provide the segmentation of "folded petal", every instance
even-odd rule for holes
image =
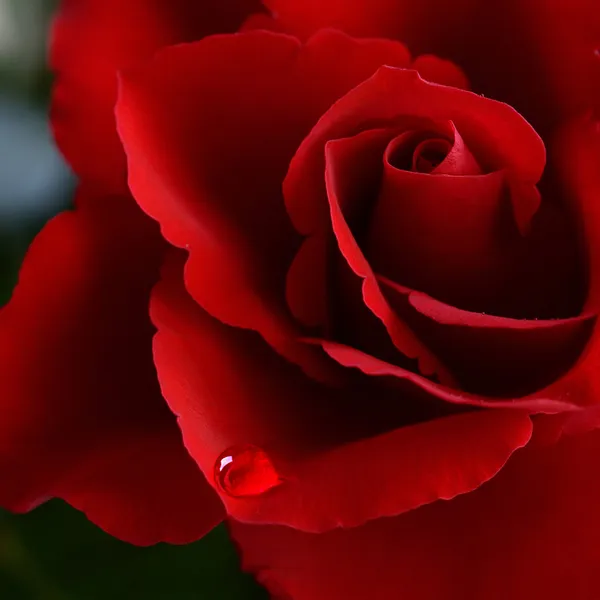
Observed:
[[[566,319],[533,320],[505,318],[483,313],[473,313],[448,305],[420,292],[416,292],[386,280],[379,279],[382,289],[396,313],[409,324],[423,342],[445,361],[464,390],[490,396],[522,396],[534,392],[559,379],[577,362],[590,338],[596,323],[596,315],[589,313]]]
[[[397,514],[442,497],[447,498],[469,491],[496,474],[513,451],[528,442],[532,424],[524,411],[492,411],[464,414],[403,426],[398,417],[408,412],[398,401],[393,411],[381,405],[390,402],[374,383],[369,386],[360,381],[339,390],[332,390],[313,382],[271,350],[255,333],[227,327],[199,308],[187,294],[181,283],[181,257],[174,257],[163,270],[163,280],[154,290],[151,315],[158,329],[154,349],[159,378],[165,398],[178,418],[188,450],[220,495],[230,515],[245,522],[279,523],[309,531],[323,531],[338,526],[353,526],[378,516]],[[283,483],[265,493],[241,498],[227,494],[215,478],[215,467],[225,452],[250,445],[266,452]],[[411,457],[399,466],[397,456]],[[369,404],[369,412],[359,408]]]
[[[334,279],[336,274],[332,264],[335,260],[332,256],[336,253],[336,241],[332,239],[330,222],[326,222],[317,231],[313,231],[304,241],[293,261],[287,276],[287,301],[294,315],[305,324],[313,326],[325,326],[334,315],[329,314],[331,310],[339,311],[339,306],[330,307],[330,296],[337,283]],[[361,133],[353,138],[344,138],[334,142],[342,155],[343,164],[339,183],[344,185],[344,189],[352,188],[351,196],[344,194],[341,199],[345,202],[343,211],[350,215],[355,228],[364,227],[369,219],[375,194],[381,179],[383,151],[396,130],[380,129],[373,129]],[[314,181],[316,192],[311,197],[308,186],[305,191],[305,200],[315,200],[323,187],[323,181]],[[317,176],[323,178],[325,174],[321,173]]]
[[[600,448],[600,434],[595,432],[582,436],[568,436],[552,447],[534,443],[515,453],[498,475],[475,491],[446,502],[438,502],[392,519],[381,519],[357,528],[341,529],[316,535],[285,527],[246,525],[231,520],[230,530],[242,553],[244,569],[256,573],[259,581],[278,597],[299,600],[328,600],[334,598],[371,598],[375,600],[403,597],[418,600],[481,598],[488,600],[528,600],[532,598],[594,600],[600,592],[596,566],[600,560],[600,547],[597,543],[600,529],[596,508],[600,494],[600,483],[595,465]]]
[[[338,163],[339,176],[343,184],[340,202],[353,231],[362,232],[364,250],[374,270],[405,286],[421,290],[461,308],[521,318],[545,318],[577,314],[581,308],[585,281],[581,267],[583,262],[577,241],[578,233],[564,201],[555,190],[547,189],[548,194],[541,206],[539,193],[533,185],[515,185],[504,170],[482,175],[458,131],[454,131],[452,151],[448,137],[429,137],[415,147],[415,133],[406,132],[392,140],[385,151],[382,168],[357,167],[366,133],[329,142],[331,164]],[[376,173],[378,183],[370,183],[372,189],[379,190],[377,198],[361,184],[374,178],[363,175],[366,168]],[[427,173],[428,159],[439,163]],[[424,123],[422,136],[431,136]],[[419,160],[424,172],[415,172]]]
[[[325,176],[331,219],[331,225],[336,238],[339,250],[356,276],[362,279],[362,295],[364,302],[375,316],[384,324],[395,347],[406,357],[418,360],[419,371],[425,375],[435,374],[441,381],[450,384],[454,379],[445,366],[418,338],[410,328],[391,308],[381,290],[372,268],[358,244],[347,222],[339,198],[344,198],[349,182],[346,168],[340,168],[340,163],[333,158],[335,142],[328,142],[325,148],[326,169]],[[375,131],[365,133],[368,143],[361,148],[370,151],[373,143],[380,141],[381,132]]]
[[[521,291],[516,289],[513,281],[524,241],[515,222],[506,173],[500,170],[490,174],[466,176],[434,175],[397,169],[386,162],[380,190],[374,208],[364,250],[374,270],[390,279],[408,287],[425,292],[453,305],[472,310],[503,314],[512,295]]]
[[[202,311],[185,293],[172,265],[154,294],[152,314],[159,331],[155,341],[155,357],[162,389],[181,426],[187,448],[220,494],[229,514],[246,522],[279,523],[309,531],[322,531],[341,525],[356,525],[378,516],[397,514],[442,497],[447,498],[470,491],[495,474],[514,450],[527,443],[532,426],[525,412],[491,411],[452,416],[368,436],[381,401],[375,387],[348,387],[337,394],[307,379],[297,368],[285,364],[255,333],[229,328]],[[240,498],[227,494],[214,478],[215,466],[224,452],[249,445],[262,449],[270,459],[283,483],[265,493]],[[371,409],[368,415],[353,408],[366,402],[371,393]],[[397,456],[411,457],[399,466]]]
[[[495,475],[514,451],[528,443],[531,433],[531,422],[525,414],[514,412],[488,411],[452,416],[398,429],[375,437],[344,445],[292,464],[279,464],[283,484],[259,502],[227,502],[229,514],[242,522],[286,524],[305,531],[319,532],[338,527],[353,527],[377,517],[397,515],[439,499],[449,499],[472,490]]]
[[[451,405],[466,407],[475,407],[498,408],[525,411],[529,414],[541,414],[556,415],[562,413],[568,413],[578,419],[582,418],[578,413],[586,412],[567,398],[554,398],[550,395],[536,394],[520,398],[500,399],[459,390],[437,383],[401,366],[387,361],[347,345],[325,340],[310,339],[306,342],[318,345],[332,358],[345,367],[354,368],[371,377],[380,377],[386,382],[386,387],[394,392],[392,396],[396,401],[405,402],[420,392],[421,402],[430,403],[435,398]],[[558,427],[562,427],[563,422],[561,419]]]
[[[260,9],[259,0],[230,0],[225,3],[214,0],[195,2],[176,0],[165,3],[161,0],[129,0],[124,3],[117,0],[62,0],[54,25],[50,51],[50,64],[56,75],[51,112],[54,131],[59,146],[74,170],[79,174],[114,191],[126,190],[126,165],[124,155],[116,133],[114,115],[117,87],[117,71],[151,55],[158,48],[172,44],[196,40],[213,33],[235,31],[249,14]]]
[[[152,328],[148,313],[149,292],[157,276],[164,245],[152,221],[139,219],[138,209],[131,199],[107,196],[95,197],[83,188],[78,195],[78,209],[55,217],[36,238],[25,259],[12,299],[0,312],[0,347],[2,419],[0,423],[0,505],[15,511],[27,511],[52,496],[63,498],[87,513],[90,519],[118,538],[142,545],[163,541],[183,543],[199,538],[221,520],[224,510],[183,446],[174,420],[161,396],[151,354]]]
[[[318,192],[318,183],[323,190],[323,174],[325,167],[324,145],[329,141],[355,135],[367,129],[372,129],[374,122],[380,129],[384,124],[388,127],[410,125],[415,121],[452,122],[485,172],[504,170],[508,172],[511,181],[533,188],[540,178],[545,164],[545,150],[543,142],[527,122],[509,106],[466,91],[427,82],[415,71],[384,66],[372,77],[344,96],[323,116],[305,139],[294,156],[284,182],[284,192],[288,211],[297,229],[304,234],[312,232],[329,219],[324,194]],[[519,226],[523,230],[537,208],[527,203],[529,210],[515,211]],[[303,181],[310,182],[312,194],[317,195],[317,201],[307,202]]]
[[[302,47],[295,38],[259,30],[235,36],[214,36],[196,44],[167,48],[140,69],[125,74],[117,110],[120,132],[128,154],[131,189],[142,208],[161,223],[163,233],[173,244],[190,252],[185,284],[196,301],[213,316],[228,324],[258,331],[274,348],[318,378],[325,378],[318,360],[305,354],[307,349],[293,341],[298,334],[284,303],[285,274],[300,241],[290,224],[281,193],[281,183],[295,149],[323,112],[345,92],[370,75],[383,63],[405,64],[409,57],[403,45],[383,40],[357,41],[337,32],[322,32]],[[340,65],[339,55],[347,57]]]

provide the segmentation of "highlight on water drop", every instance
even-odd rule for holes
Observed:
[[[228,448],[220,455],[215,464],[214,474],[215,480],[222,491],[229,496],[240,498],[260,495],[281,484],[283,480],[280,476],[267,453],[259,447],[248,444]]]

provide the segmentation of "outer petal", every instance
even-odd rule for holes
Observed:
[[[437,23],[433,16],[436,8],[437,0],[429,0],[418,5],[401,0],[378,0],[371,2],[364,0],[356,0],[351,3],[340,0],[264,0],[264,4],[275,14],[280,22],[295,33],[305,37],[309,36],[316,30],[327,27],[337,27],[355,36],[387,37],[394,38],[417,22],[419,16],[429,13],[430,19],[429,28],[424,28],[414,34],[433,38]],[[466,13],[471,0],[458,0],[447,13],[442,14],[445,18],[438,28],[450,24],[455,25],[458,19]]]
[[[196,541],[222,521],[225,514],[223,505],[185,449],[180,432],[170,415],[165,416],[164,422],[154,427],[140,415],[140,423],[129,423],[123,431],[112,430],[106,433],[107,440],[87,449],[71,447],[69,451],[75,453],[83,450],[84,454],[50,491],[51,495],[59,497],[87,515],[89,519],[114,536],[134,544],[145,546],[163,542],[185,544]]]
[[[203,0],[199,2],[187,0],[126,0],[63,0],[54,25],[50,54],[51,65],[57,76],[52,105],[52,122],[58,144],[75,171],[98,184],[102,183],[112,190],[126,189],[125,158],[116,133],[113,113],[117,88],[116,74],[118,70],[152,54],[158,48],[175,43],[196,40],[213,33],[235,31],[247,15],[260,8],[260,0]]]
[[[200,537],[222,519],[223,508],[184,449],[175,421],[161,398],[151,355],[152,328],[148,316],[148,297],[157,273],[164,245],[151,222],[139,220],[136,205],[124,198],[94,197],[82,189],[78,198],[79,209],[55,217],[35,240],[25,260],[14,295],[0,313],[0,377],[2,413],[0,424],[0,505],[16,511],[26,511],[53,496],[64,498],[111,534],[134,543],[147,544],[160,541],[187,542]]]
[[[600,126],[597,121],[584,117],[565,124],[553,144],[553,157],[572,208],[581,229],[581,239],[585,240],[585,248],[588,260],[589,291],[584,310],[597,313],[600,309],[600,205],[598,201],[600,186],[600,172],[597,167],[600,162]],[[559,398],[577,398],[577,404],[593,407],[589,413],[595,427],[600,413],[599,405],[600,393],[600,338],[596,325],[589,343],[577,363],[569,373],[558,382],[540,393]]]
[[[343,529],[319,535],[309,534],[282,527],[258,527],[231,522],[231,530],[241,549],[245,568],[258,574],[258,579],[272,591],[275,597],[297,600],[329,600],[335,598],[370,598],[378,600],[400,597],[412,600],[480,600],[528,600],[532,598],[594,600],[600,595],[597,567],[600,557],[600,525],[596,509],[600,495],[600,483],[596,467],[600,446],[600,432],[580,436],[567,437],[554,446],[531,445],[515,454],[500,474],[474,492],[447,502],[439,502],[393,519],[381,519],[355,529]]]
[[[563,115],[573,115],[592,108],[600,115],[600,57],[598,53],[600,46],[600,11],[595,0],[576,0],[570,3],[563,0],[526,0],[522,2],[516,2],[524,25],[523,29],[532,41],[533,53],[539,73],[543,76],[550,92],[547,97],[553,98],[556,103],[562,110]]]
[[[472,84],[472,90],[512,104],[539,129],[554,125],[567,115],[600,101],[600,80],[594,58],[594,50],[600,44],[600,15],[594,0],[578,0],[568,3],[563,0],[506,0],[500,11],[495,4],[478,0],[456,0],[451,3],[440,0],[352,0],[265,0],[265,5],[276,13],[281,28],[307,37],[319,28],[336,27],[356,36],[383,37],[401,40],[415,54],[430,53],[452,60],[464,69]]]
[[[120,132],[128,154],[131,189],[142,208],[161,223],[165,237],[175,245],[189,250],[190,257],[186,270],[186,285],[197,302],[212,315],[226,323],[260,332],[279,352],[314,375],[323,378],[322,367],[292,340],[297,334],[283,299],[285,274],[300,241],[288,220],[280,189],[290,159],[305,135],[332,103],[358,83],[371,75],[382,63],[407,64],[409,54],[401,44],[379,40],[357,41],[337,32],[323,32],[301,47],[296,39],[263,31],[229,36],[214,36],[196,44],[165,49],[144,67],[125,76],[117,109]],[[347,59],[340,65],[339,56],[344,55]]]
[[[205,313],[186,294],[172,265],[153,296],[152,314],[159,331],[155,343],[155,357],[163,391],[173,411],[178,415],[187,448],[211,481],[219,455],[233,447],[250,444],[260,447],[269,455],[284,482],[263,495],[237,499],[221,493],[229,514],[246,522],[284,524],[307,531],[323,531],[339,526],[354,526],[380,516],[398,514],[437,499],[450,498],[473,489],[495,475],[515,449],[527,444],[532,429],[529,417],[521,411],[484,411],[452,416],[398,428],[398,416],[411,399],[408,394],[383,420],[382,404],[390,402],[375,384],[350,386],[337,394],[311,381],[269,349],[255,333],[227,327]],[[369,402],[369,411],[359,410]]]

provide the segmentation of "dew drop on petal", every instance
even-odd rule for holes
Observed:
[[[232,497],[245,497],[259,495],[264,493],[282,483],[282,479],[277,472],[271,460],[264,450],[252,445],[242,445],[229,448],[220,455],[216,462],[214,471],[215,479],[222,491]]]

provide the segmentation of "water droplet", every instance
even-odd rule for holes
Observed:
[[[262,494],[282,483],[282,479],[277,472],[271,460],[264,450],[252,445],[243,445],[229,448],[218,457],[215,466],[215,479],[223,491],[228,495],[234,497],[244,497]]]

